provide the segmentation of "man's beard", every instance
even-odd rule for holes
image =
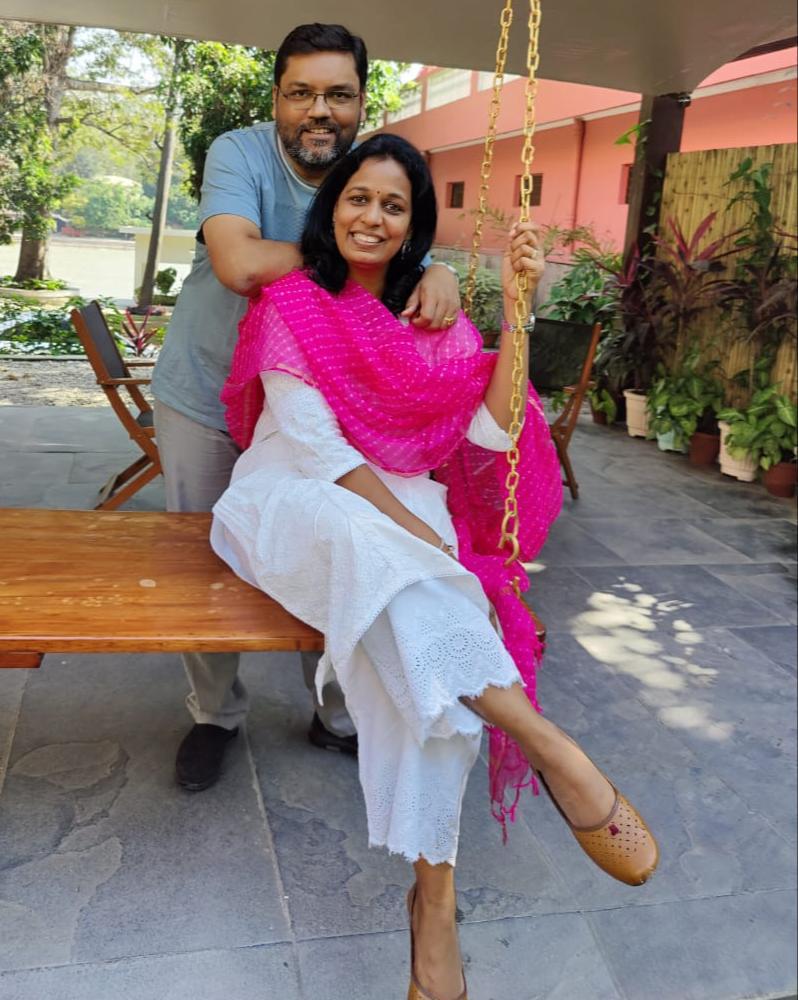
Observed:
[[[277,131],[288,156],[305,168],[322,172],[336,163],[349,151],[356,134],[356,128],[343,130],[334,120],[316,122],[312,126],[302,125],[293,130],[277,123]],[[302,141],[303,134],[319,127],[328,128],[335,134],[334,144],[316,150],[305,147]]]

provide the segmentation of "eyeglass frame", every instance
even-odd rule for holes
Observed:
[[[289,105],[301,110],[311,110],[320,96],[329,110],[344,110],[353,106],[353,103],[362,96],[363,91],[361,90],[351,95],[347,94],[348,100],[343,104],[330,104],[329,97],[334,93],[343,93],[343,91],[332,88],[324,92],[316,92],[308,91],[308,94],[311,98],[310,103],[298,102],[292,99],[291,96],[284,91],[277,85],[275,88],[279,94],[289,102]]]

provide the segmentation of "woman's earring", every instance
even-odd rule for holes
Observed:
[[[408,255],[411,245],[410,239],[403,241],[401,248],[400,254],[403,258]]]

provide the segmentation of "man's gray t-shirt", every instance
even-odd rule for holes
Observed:
[[[182,287],[153,376],[152,389],[156,399],[203,425],[225,430],[224,409],[218,397],[228,373],[240,322],[249,301],[224,287],[214,275],[206,247],[198,240],[192,268]],[[262,238],[278,241],[299,242],[306,214],[317,189],[301,180],[288,165],[273,122],[225,133],[212,143],[205,164],[199,215],[199,226],[213,216],[223,214],[245,217],[259,227]]]

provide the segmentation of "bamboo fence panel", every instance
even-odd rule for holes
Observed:
[[[728,183],[730,176],[744,159],[750,157],[755,167],[770,161],[773,165],[771,180],[773,191],[772,210],[779,229],[795,234],[798,217],[798,146],[794,144],[706,150],[668,155],[660,215],[660,233],[667,238],[670,234],[669,219],[675,219],[688,239],[702,220],[714,210],[718,214],[704,242],[730,234],[745,224],[750,217],[751,207],[743,201],[729,208],[732,198],[741,190],[740,182]],[[751,349],[736,336],[727,318],[717,310],[705,314],[695,328],[705,360],[720,359],[722,372],[728,377],[750,365]],[[773,380],[795,400],[796,396],[796,341],[794,337],[784,340],[773,371]],[[732,391],[730,401],[737,405],[746,401],[742,392]],[[733,272],[732,257],[727,272]]]

